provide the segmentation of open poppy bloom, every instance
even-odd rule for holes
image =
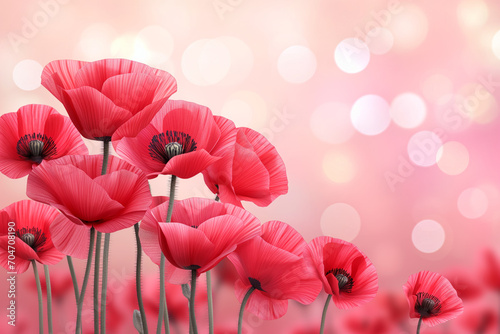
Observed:
[[[103,159],[102,155],[93,155],[89,156],[69,156],[56,160],[44,162],[28,176],[27,195],[31,198],[41,202],[49,204],[60,210],[72,223],[68,223],[65,219],[61,218],[55,220],[51,227],[54,243],[58,249],[67,254],[81,258],[85,258],[88,247],[89,229],[93,226],[98,232],[109,233],[130,227],[141,220],[152,200],[147,179],[139,169],[116,157],[110,156],[108,161],[107,174],[101,175],[102,163]]]
[[[270,320],[280,318],[286,314],[288,306],[288,299],[292,299],[304,304],[310,304],[315,300],[321,290],[321,282],[316,278],[313,267],[303,258],[302,254],[307,244],[299,233],[287,224],[279,221],[270,221],[262,225],[262,235],[239,245],[235,252],[229,255],[229,259],[234,265],[240,277],[236,282],[235,287],[237,297],[241,303],[246,293],[252,288],[254,289],[247,302],[245,309],[263,319]]]
[[[201,198],[190,198],[175,203],[171,223],[165,223],[168,206],[168,202],[160,205],[149,211],[145,220],[152,220],[157,224],[159,243],[161,250],[169,262],[179,268],[187,270],[195,270],[198,275],[211,269],[229,254],[235,250],[238,245],[260,234],[261,230],[260,222],[247,211],[235,206]],[[151,242],[151,238],[145,238],[145,234],[141,233],[141,241],[145,244]]]
[[[335,238],[323,236],[313,239],[308,246],[305,252],[305,257],[309,259],[315,266],[317,275],[323,283],[323,287],[326,293],[331,295],[336,306],[341,309],[353,308],[370,301],[375,297],[378,289],[378,277],[374,266],[368,258],[354,245],[348,242]]]
[[[46,105],[32,104],[21,107],[17,112],[4,114],[0,118],[0,161],[0,172],[11,178],[20,178],[30,173],[32,169],[37,166],[44,160],[56,159],[66,155],[88,154],[88,150],[81,137],[69,118],[60,114],[53,108]]]
[[[167,72],[153,68],[141,63],[125,59],[104,59],[98,61],[90,62],[71,60],[59,60],[53,61],[46,65],[42,74],[42,85],[50,91],[65,107],[71,119],[80,133],[88,139],[103,140],[110,139],[116,129],[136,114],[141,112],[154,114],[177,89],[176,80]]]
[[[439,274],[427,271],[422,271],[409,277],[408,282],[403,286],[410,308],[410,318],[421,318],[426,325],[433,326],[445,322],[451,319],[455,318],[463,312],[463,302],[457,295],[456,291],[448,280]]]
[[[31,261],[35,260],[40,263],[49,265],[57,263],[65,256],[54,247],[49,229],[50,225],[57,216],[62,216],[56,209],[44,204],[29,200],[23,200],[12,204],[0,211],[0,263],[7,271],[21,273],[25,272],[29,267]],[[15,249],[15,259],[9,262],[9,255],[12,254],[12,249]],[[14,236],[15,243],[9,242],[13,237]]]
[[[242,200],[250,201],[259,206],[267,206],[279,196],[288,193],[288,182],[284,163],[274,146],[261,134],[249,128],[243,128],[231,129],[226,120],[220,117],[215,120],[225,129],[224,137],[229,142],[234,136],[230,146],[225,142],[214,149],[214,155],[222,156],[221,160],[208,167],[203,173],[205,182],[212,192],[217,193],[222,202],[229,203],[240,206]]]
[[[209,165],[220,159],[220,157],[214,156],[211,152],[221,135],[221,131],[216,123],[210,110],[206,107],[191,102],[170,100],[165,103],[159,112],[153,116],[145,114],[138,115],[119,128],[113,137],[113,145],[117,153],[126,160],[144,171],[150,180],[160,174],[177,176],[181,178],[190,178],[204,170]]]

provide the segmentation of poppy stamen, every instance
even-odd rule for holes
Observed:
[[[49,158],[57,153],[56,146],[53,139],[43,134],[37,133],[39,134],[34,133],[30,134],[27,134],[20,138],[17,144],[17,152],[20,157],[24,159],[29,160],[35,163],[40,164],[45,158]]]
[[[337,280],[338,282],[339,291],[349,293],[351,292],[354,284],[354,280],[348,272],[343,269],[339,268],[335,268],[337,269],[332,269],[326,272],[324,276],[328,276],[329,274],[333,274]]]
[[[441,309],[441,304],[440,300],[436,297],[427,293],[421,292],[417,294],[417,300],[415,304],[415,311],[419,313],[423,317],[429,317],[435,315],[439,313]]]

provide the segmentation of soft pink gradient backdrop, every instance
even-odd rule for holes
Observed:
[[[281,154],[287,167],[290,191],[266,208],[244,205],[263,222],[274,219],[285,221],[297,229],[307,241],[324,233],[320,220],[327,208],[334,203],[347,203],[359,214],[360,229],[357,235],[345,216],[346,232],[356,235],[351,241],[369,256],[378,269],[380,288],[402,294],[402,286],[410,274],[424,269],[445,273],[450,267],[465,266],[473,279],[480,281],[479,267],[482,248],[490,247],[500,252],[500,156],[497,148],[500,138],[498,111],[500,64],[492,49],[493,36],[500,30],[500,3],[491,0],[435,1],[284,1],[242,0],[114,1],[41,0],[1,3],[0,78],[0,114],[14,112],[22,105],[33,103],[47,104],[66,114],[61,104],[42,86],[27,92],[16,85],[13,76],[15,66],[27,58],[43,65],[53,60],[68,58],[87,60],[116,57],[131,58],[171,72],[178,81],[178,92],[171,98],[189,100],[209,107],[213,112],[234,119],[238,126],[247,126],[266,134]],[[314,134],[310,119],[317,107],[329,102],[341,103],[350,108],[359,97],[375,93],[390,103],[398,94],[413,92],[425,101],[427,113],[423,124],[407,130],[392,122],[380,135],[368,136],[355,131],[347,141],[335,144],[323,141]],[[410,161],[406,147],[412,135],[422,130],[437,131],[443,143],[456,140],[468,150],[468,167],[458,175],[447,175],[437,165],[421,167],[415,165],[391,187],[387,180],[388,173],[395,177],[402,161]],[[337,44],[346,38],[357,37],[372,26],[382,26],[394,35],[394,44],[388,53],[372,56],[366,69],[356,74],[343,73],[335,63],[334,55]],[[294,45],[306,46],[314,55],[317,66],[303,83],[288,83],[278,71],[280,53]],[[130,229],[112,235],[110,266],[116,282],[133,276],[135,257],[134,232]],[[324,294],[307,309],[292,304],[289,314],[279,321],[265,322],[253,319],[255,333],[267,332],[292,323],[319,323]],[[444,228],[445,238],[442,247],[432,253],[420,252],[412,242],[413,227],[425,218],[437,221]],[[0,174],[0,208],[25,198],[26,177],[14,181]],[[478,84],[490,92],[468,115],[454,113],[454,121],[442,115],[463,106],[463,102],[440,105],[451,93],[463,99],[474,96]],[[473,203],[473,208],[487,207],[483,215],[474,219],[464,217],[458,209],[458,197],[467,188],[478,188],[487,196]],[[199,176],[191,180],[180,180],[177,198],[194,196],[212,197]],[[238,304],[230,288],[226,287],[223,295],[216,303],[216,321],[223,322],[225,309],[232,319],[237,313]],[[19,291],[19,321],[35,308],[34,290]],[[151,182],[154,195],[167,195],[168,178],[160,177]],[[312,64],[300,58],[284,71],[293,74]],[[327,155],[338,157],[348,165],[337,164],[324,168],[324,160]],[[6,304],[6,281],[0,281],[0,305]],[[155,265],[146,257],[143,273],[156,273]],[[437,74],[445,79],[430,87],[428,78]],[[92,153],[100,153],[99,144],[86,141]],[[18,276],[19,287],[33,274]],[[347,177],[348,182],[338,183],[327,176],[328,172],[335,179]],[[328,312],[331,319],[338,317],[339,310]],[[484,302],[499,306],[498,300],[491,298]],[[398,8],[396,15],[387,11],[392,5]],[[323,225],[335,225],[336,221],[325,219]],[[450,154],[451,165],[460,158]],[[76,261],[81,274],[84,261]],[[33,82],[29,72],[23,82]],[[65,270],[66,264],[62,262],[57,267]],[[486,88],[485,79],[494,83]],[[341,131],[335,125],[331,131]],[[304,316],[298,321],[297,312]]]

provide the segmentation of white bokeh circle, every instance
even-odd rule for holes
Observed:
[[[370,94],[363,96],[356,100],[351,109],[351,121],[355,129],[359,132],[365,135],[376,135],[382,133],[389,126],[391,118],[389,105],[385,99],[377,95]]]
[[[489,202],[488,197],[485,192],[478,188],[468,188],[462,192],[459,196],[457,203],[458,209],[461,214],[465,217],[469,219],[476,219],[482,217],[486,212],[489,206]]]
[[[428,220],[423,220],[416,224],[412,232],[412,242],[416,249],[424,253],[433,253],[441,249],[445,241],[446,237],[445,231],[443,227],[437,221],[426,219]]]
[[[391,104],[390,111],[392,120],[399,126],[403,128],[415,128],[422,124],[426,118],[427,112],[427,108],[425,103],[423,99],[419,96],[417,94],[408,92],[399,95],[395,97]]]
[[[334,54],[335,62],[340,69],[344,72],[349,73],[356,73],[360,72],[365,69],[368,65],[370,61],[370,50],[366,43],[361,40],[357,38],[348,38],[341,41],[337,46]]]
[[[322,214],[320,222],[322,231],[324,235],[345,240],[346,241],[352,241],[359,234],[361,227],[361,219],[359,213],[351,206],[345,203],[336,203],[329,206]]]
[[[23,90],[27,91],[31,91],[36,89],[41,86],[41,75],[43,71],[43,66],[35,60],[29,59],[25,59],[16,64],[13,70],[12,76],[14,82],[17,87]]]
[[[316,71],[317,65],[316,57],[310,49],[301,45],[295,45],[287,48],[280,54],[277,65],[280,76],[286,81],[290,83],[298,84],[306,82],[313,76]]]

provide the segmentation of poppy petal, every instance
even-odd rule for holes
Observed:
[[[107,97],[92,87],[86,86],[70,90],[64,91],[64,104],[72,121],[83,136],[89,139],[97,139],[105,137],[111,137],[114,131],[133,115],[129,111],[117,106]]]
[[[262,319],[267,320],[272,320],[277,319],[282,317],[286,314],[288,307],[288,300],[283,300],[273,299],[268,297],[258,290],[254,290],[250,296],[244,309],[257,316]],[[243,283],[240,279],[235,284],[235,289],[236,295],[238,299],[241,303],[245,295],[251,286]]]
[[[162,251],[170,263],[171,263],[182,269],[191,269],[195,266],[202,267],[209,263],[214,254],[214,245],[205,235],[202,231],[183,224],[175,223],[159,223],[159,232],[160,246]]]

